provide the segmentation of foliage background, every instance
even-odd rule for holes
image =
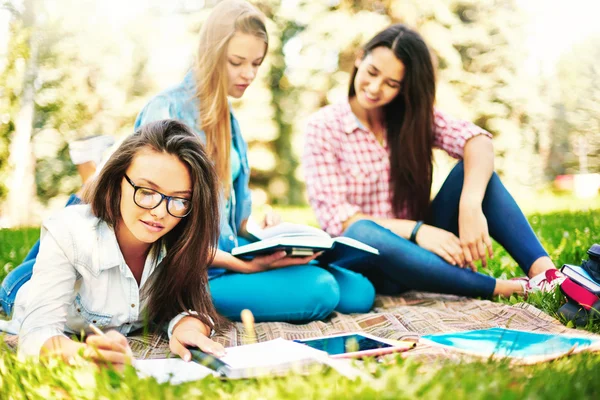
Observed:
[[[600,35],[584,35],[565,51],[551,48],[554,58],[536,58],[531,39],[540,34],[532,30],[532,17],[544,10],[530,8],[532,3],[514,0],[258,0],[253,2],[269,17],[270,54],[242,100],[232,102],[250,148],[255,204],[306,205],[299,155],[303,146],[302,132],[307,117],[319,107],[342,99],[346,95],[350,70],[360,45],[391,23],[401,22],[417,29],[424,36],[436,60],[438,85],[437,106],[454,116],[471,120],[494,134],[497,170],[512,191],[534,197],[535,191],[561,173],[600,172],[600,93],[597,61],[600,54]],[[108,133],[120,138],[130,133],[136,114],[153,94],[180,81],[193,59],[199,28],[217,0],[129,1],[5,0],[3,7],[7,30],[4,51],[0,51],[0,201],[4,201],[0,214],[6,224],[36,224],[47,210],[61,206],[66,196],[81,185],[68,156],[67,142],[93,134]],[[434,186],[439,187],[452,163],[444,154],[437,154]],[[532,2],[550,8],[558,5],[551,2]]]

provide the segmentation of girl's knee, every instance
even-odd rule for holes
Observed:
[[[360,220],[355,222],[344,232],[344,236],[353,238],[359,240],[367,238],[372,237],[375,232],[382,227],[373,221],[369,220]]]
[[[319,271],[314,271],[311,277],[307,283],[305,299],[305,304],[306,320],[322,320],[332,313],[337,307],[340,300],[340,288],[334,276],[325,270],[315,267]]]
[[[340,300],[338,306],[336,307],[336,311],[346,314],[357,313],[368,313],[372,308],[375,300],[376,292],[374,286],[368,279],[360,274],[355,273],[353,279],[345,284],[342,292],[340,296]]]

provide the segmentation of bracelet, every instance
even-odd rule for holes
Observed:
[[[410,237],[410,241],[416,244],[416,236],[420,228],[423,224],[424,223],[422,220],[418,220],[420,221],[417,221],[411,233]]]

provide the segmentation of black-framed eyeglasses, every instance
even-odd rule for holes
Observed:
[[[127,181],[134,189],[133,201],[136,205],[144,209],[152,209],[157,208],[166,198],[167,204],[167,210],[170,215],[177,218],[182,218],[188,215],[191,211],[192,204],[190,200],[183,198],[165,195],[153,189],[148,188],[135,185],[131,179],[125,174],[124,176]]]

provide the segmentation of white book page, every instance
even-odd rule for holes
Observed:
[[[349,246],[357,248],[374,254],[379,254],[379,251],[375,248],[371,246],[365,244],[357,240],[347,237],[340,236],[333,239],[334,241],[345,244]]]
[[[256,224],[247,227],[248,232],[255,236],[256,238],[263,240],[278,237],[310,236],[313,236],[327,238],[331,238],[328,234],[322,230],[311,226],[291,223],[283,222],[277,225],[263,229],[262,229]]]
[[[226,348],[226,355],[220,358],[224,362],[228,364],[233,369],[261,369],[271,367],[276,367],[282,365],[292,365],[297,362],[300,365],[310,360],[318,358],[323,356],[323,352],[311,348],[305,345],[279,338],[270,341],[235,347]]]
[[[180,358],[169,358],[167,359],[159,359],[135,360],[133,364],[140,377],[154,377],[160,383],[169,382],[172,384],[178,384],[184,382],[199,380],[210,375],[217,375],[214,371],[197,363],[192,361],[186,362]]]
[[[263,240],[234,248],[231,253],[234,256],[260,250],[278,247],[278,246],[293,247],[299,247],[312,248],[319,251],[322,250],[326,250],[331,248],[334,240],[328,237],[302,236],[279,236],[272,238]]]

